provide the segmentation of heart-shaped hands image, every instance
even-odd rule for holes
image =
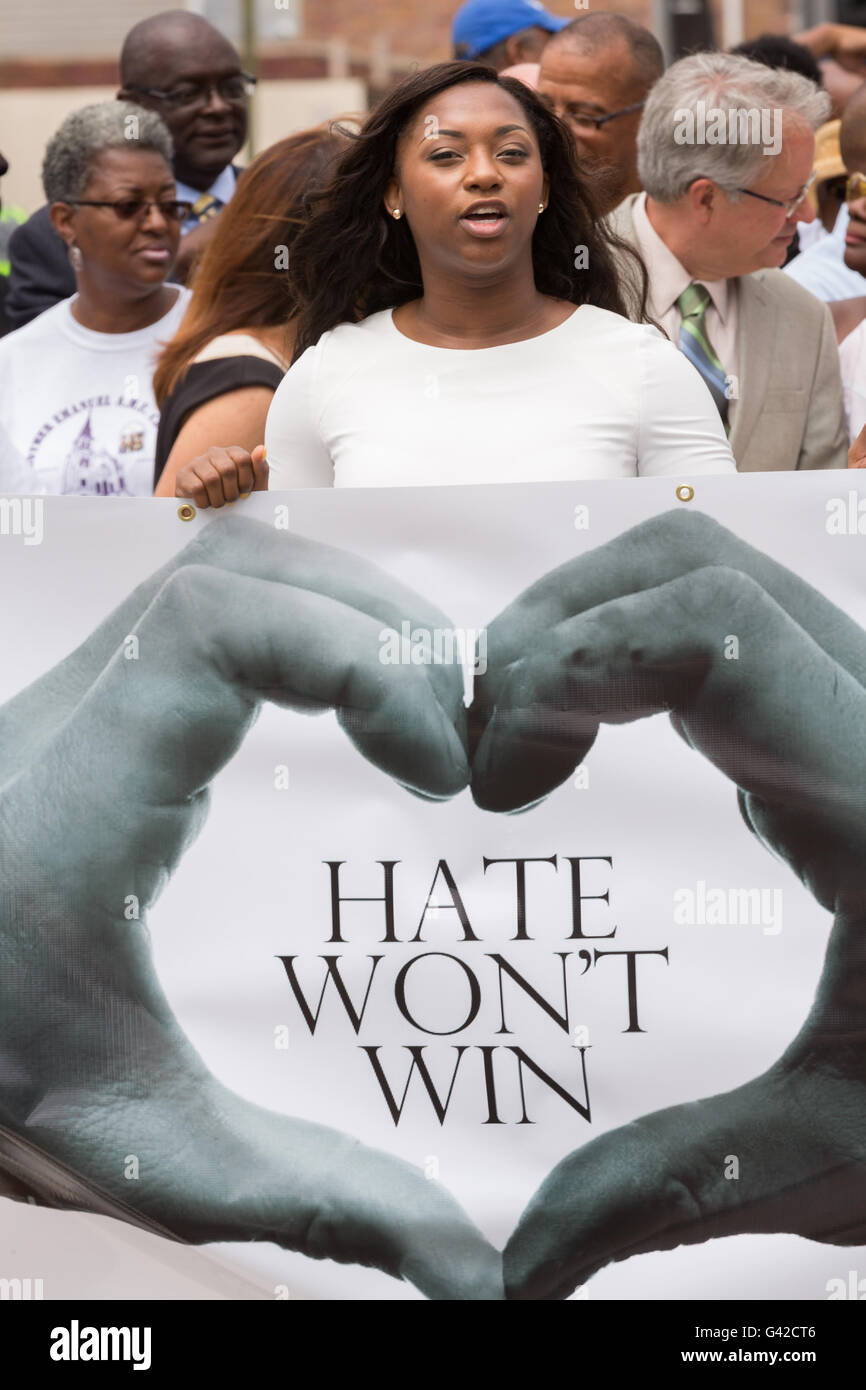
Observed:
[[[365,1147],[341,1132],[265,1110],[241,1099],[215,1080],[180,1028],[155,977],[145,916],[206,817],[209,782],[240,746],[263,700],[306,712],[333,708],[349,738],[367,758],[413,790],[430,798],[450,797],[468,784],[462,675],[456,667],[385,667],[377,660],[382,623],[443,624],[443,615],[381,571],[352,555],[239,518],[224,517],[140,587],[68,658],[0,711],[0,1188],[5,1194],[114,1215],[190,1243],[262,1240],[317,1258],[369,1265],[414,1283],[430,1299],[501,1299],[501,1258],[444,1189],[403,1160]],[[122,1162],[130,1151],[143,1159],[132,1211]],[[141,660],[127,661],[123,649],[129,637],[138,641]],[[123,907],[135,898],[140,920],[128,920]]]
[[[684,740],[735,783],[745,823],[764,845],[787,863],[835,920],[812,1011],[783,1056],[765,1074],[725,1094],[645,1115],[586,1144],[560,1162],[528,1205],[503,1255],[508,1298],[563,1299],[604,1265],[630,1256],[742,1233],[791,1233],[842,1246],[866,1242],[866,633],[806,583],[702,514],[667,513],[547,574],[488,628],[488,670],[477,686],[472,787],[478,804],[497,811],[530,806],[567,778],[590,749],[601,722],[621,723],[665,711]],[[734,1152],[739,1158],[739,1181],[725,1181],[718,1156]],[[728,635],[738,637],[739,659],[725,659]]]
[[[311,1256],[375,1266],[437,1299],[562,1299],[609,1261],[742,1232],[789,1232],[840,1245],[866,1241],[866,865],[866,765],[866,634],[817,591],[701,513],[667,513],[554,570],[520,596],[487,630],[487,662],[467,723],[460,668],[446,665],[381,665],[378,636],[382,626],[446,627],[443,615],[392,577],[353,555],[234,516],[219,519],[127,599],[74,653],[0,710],[0,1042],[0,1191],[118,1217],[188,1242],[264,1240]],[[770,1071],[729,1093],[643,1116],[588,1143],[558,1164],[524,1212],[502,1258],[444,1189],[409,1164],[329,1128],[265,1110],[236,1096],[212,1076],[173,1016],[153,969],[145,916],[205,819],[209,783],[237,750],[264,700],[301,712],[330,709],[361,754],[414,793],[443,801],[470,785],[478,806],[498,812],[530,808],[566,779],[590,749],[599,726],[666,712],[683,739],[734,782],[746,823],[763,844],[789,864],[835,921],[813,1009],[797,1037]],[[131,1209],[121,1164],[127,1152],[159,1155],[145,1168]],[[145,682],[121,649],[132,634],[159,675]],[[717,1157],[733,1148],[741,1157],[740,1181],[724,1182]],[[722,645],[738,633],[744,659],[725,662]],[[129,894],[142,905],[141,920],[125,919]]]

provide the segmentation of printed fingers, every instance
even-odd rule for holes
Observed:
[[[515,1299],[564,1299],[604,1266],[636,1255],[743,1233],[793,1233],[829,1243],[856,1243],[866,1237],[866,1167],[863,1163],[862,1085],[839,1079],[832,1070],[790,1073],[781,1064],[735,1091],[650,1114],[602,1136],[569,1155],[555,1167],[532,1198],[503,1254],[507,1297]]]
[[[424,667],[382,665],[379,621],[319,593],[232,574],[205,566],[186,566],[167,579],[140,622],[55,737],[9,791],[26,823],[46,814],[54,824],[60,858],[69,865],[66,883],[112,885],[118,875],[144,904],[152,900],[202,817],[206,785],[237,749],[264,699],[293,709],[332,709],[361,754],[408,787],[435,798],[451,797],[468,783],[464,746]],[[128,886],[136,864],[145,878],[139,887]],[[49,831],[30,824],[34,844]]]
[[[855,848],[866,832],[866,748],[861,732],[866,724],[866,691],[754,581],[737,571],[708,566],[669,583],[607,603],[556,626],[510,666],[501,683],[497,705],[475,752],[472,781],[474,798],[486,809],[510,810],[531,804],[568,777],[600,722],[626,722],[658,712],[671,712],[682,735],[746,793],[748,819],[758,834],[791,861],[821,901],[832,907],[843,884],[859,896],[861,857]]]
[[[704,513],[680,510],[666,513],[639,524],[613,540],[548,572],[498,615],[487,631],[487,673],[477,681],[474,719],[483,725],[497,703],[499,686],[506,678],[510,664],[519,659],[552,627],[611,600],[652,589],[707,566],[724,566],[751,578],[844,668],[866,687],[866,635],[850,618],[804,581],[760,551],[746,543]]]
[[[446,1190],[400,1158],[370,1148],[334,1129],[263,1109],[228,1091],[208,1073],[171,1016],[166,1013],[145,1057],[116,1057],[110,1019],[89,1019],[89,1067],[80,1053],[69,1077],[40,1072],[41,1101],[12,1131],[0,1126],[0,1152],[21,1180],[0,1175],[0,1194],[22,1200],[33,1191],[49,1204],[96,1212],[187,1243],[268,1241],[311,1258],[364,1265],[413,1283],[428,1299],[503,1300],[502,1259]],[[136,1159],[136,1183],[127,1182],[129,1159]],[[103,1055],[93,1047],[100,1033]]]
[[[320,594],[376,620],[380,631],[399,633],[407,622],[411,629],[451,629],[447,618],[439,609],[387,572],[356,554],[225,511],[159,570],[142,582],[73,653],[0,709],[0,782],[6,781],[28,762],[85,698],[90,687],[101,678],[105,667],[119,655],[140,619],[173,576],[189,566],[206,566],[230,576],[245,576]],[[427,665],[426,672],[441,704],[447,709],[461,739],[465,739],[466,713],[463,704],[463,678],[459,663]],[[247,624],[255,628],[257,617],[255,608],[246,615]]]
[[[219,1190],[205,1180],[192,1185],[184,1178],[172,1227],[194,1242],[247,1239],[252,1235],[314,1258],[369,1266],[412,1283],[429,1299],[471,1301],[504,1299],[502,1259],[448,1192],[403,1159],[366,1146],[339,1131],[258,1109],[235,1097],[227,1097],[224,1111],[232,1133],[245,1135],[243,1150],[224,1140],[218,1151],[233,1157],[237,1171],[222,1173]]]
[[[403,1160],[343,1137],[324,1162],[305,1163],[306,1208],[312,1212],[297,1246],[297,1196],[287,1191],[284,1178],[273,1184],[261,1214],[276,1243],[302,1249],[308,1256],[371,1265],[414,1284],[429,1299],[471,1301],[504,1299],[501,1253],[495,1251],[448,1191]],[[280,1172],[269,1162],[265,1170],[276,1180]]]

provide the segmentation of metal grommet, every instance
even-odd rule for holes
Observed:
[[[681,485],[676,488],[676,494],[677,499],[683,502],[691,501],[694,497],[694,488],[689,485]]]
[[[187,503],[180,506],[177,513],[179,517],[182,521],[190,521],[196,517],[196,510],[191,504]]]

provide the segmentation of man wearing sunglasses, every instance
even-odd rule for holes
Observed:
[[[829,309],[781,271],[798,222],[816,218],[807,196],[814,179],[814,134],[829,114],[830,98],[800,73],[772,69],[728,53],[699,53],[673,63],[646,100],[638,138],[639,171],[645,192],[628,196],[609,218],[613,230],[639,250],[648,270],[651,314],[702,376],[723,420],[739,471],[844,468],[847,462],[838,353]]]
[[[192,12],[177,10],[160,13],[135,25],[124,41],[120,58],[121,86],[117,97],[158,113],[170,130],[175,152],[173,164],[178,199],[191,205],[181,225],[182,240],[172,277],[182,283],[213,233],[215,216],[233,195],[239,171],[232,162],[246,140],[248,99],[256,80],[243,72],[237,51],[213,25]],[[47,207],[41,208],[14,234],[10,243],[10,279],[6,310],[11,327],[20,327],[53,304],[74,294],[76,286],[64,247],[51,226]]]
[[[651,32],[624,16],[598,13],[581,16],[552,37],[543,51],[538,83],[538,97],[569,126],[582,164],[603,172],[599,190],[602,211],[610,211],[629,194],[641,190],[637,166],[637,136],[644,99],[665,68],[662,50]]]

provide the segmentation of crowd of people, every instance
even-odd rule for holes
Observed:
[[[669,65],[650,31],[611,11],[557,19],[535,0],[467,0],[453,20],[454,60],[420,69],[396,85],[367,116],[337,112],[324,126],[285,137],[240,169],[253,79],[224,35],[191,11],[169,11],[136,24],[121,47],[118,98],[71,111],[48,143],[41,172],[46,201],[8,239],[8,278],[0,276],[0,492],[180,496],[213,507],[265,488],[457,484],[866,466],[866,30],[827,23],[796,38],[760,37],[729,52],[696,52]]]

